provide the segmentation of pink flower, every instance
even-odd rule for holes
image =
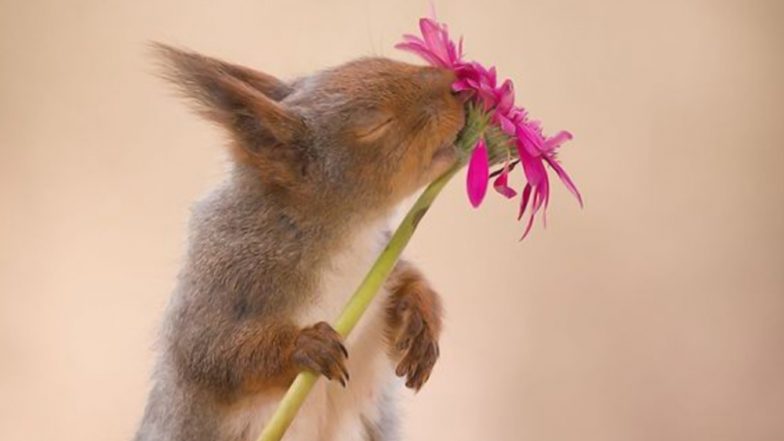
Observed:
[[[576,186],[556,158],[556,153],[561,144],[573,138],[569,132],[562,131],[551,137],[544,136],[540,122],[529,120],[527,110],[514,104],[514,85],[508,78],[498,85],[495,67],[486,68],[478,62],[463,60],[462,37],[457,45],[450,39],[446,25],[429,18],[422,18],[419,23],[422,36],[404,35],[404,41],[396,45],[397,48],[415,53],[434,66],[450,69],[455,72],[457,78],[451,87],[456,91],[471,93],[473,101],[491,114],[491,122],[511,137],[526,180],[521,196],[519,218],[523,218],[530,204],[530,212],[523,237],[528,234],[539,211],[545,212],[549,202],[550,183],[545,163],[550,167],[582,206],[582,198]],[[480,206],[486,192],[489,176],[488,150],[484,140],[480,139],[472,152],[467,175],[467,189],[469,200],[474,207]],[[508,176],[514,165],[507,161],[499,172],[493,186],[499,193],[508,198],[516,197],[517,192],[508,185]]]

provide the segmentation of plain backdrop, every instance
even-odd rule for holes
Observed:
[[[586,197],[583,211],[559,184],[554,187],[547,230],[538,225],[529,239],[520,243],[515,203],[491,196],[480,211],[469,208],[460,178],[452,183],[423,223],[409,251],[444,296],[448,315],[441,359],[429,384],[417,395],[405,393],[405,440],[763,441],[784,439],[784,266],[783,39],[784,1],[440,1],[437,9],[454,33],[464,35],[468,56],[494,65],[517,83],[518,99],[550,130],[569,129],[575,136],[560,156]],[[225,169],[224,134],[190,113],[156,77],[145,44],[152,39],[180,45],[291,78],[367,54],[420,62],[392,48],[402,33],[416,31],[417,19],[428,10],[426,1],[220,1],[0,0],[0,439],[7,441],[128,441],[142,412],[153,356],[151,345],[183,251],[189,205],[222,178]]]

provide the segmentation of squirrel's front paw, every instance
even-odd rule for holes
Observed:
[[[342,338],[327,322],[320,322],[314,325],[301,330],[295,341],[292,356],[292,362],[300,369],[306,369],[320,374],[331,380],[335,380],[345,387],[349,379],[349,375],[344,362],[348,357],[348,352],[342,342]]]
[[[396,370],[396,375],[406,378],[406,386],[418,391],[429,378],[432,370],[439,356],[438,334],[440,326],[440,318],[430,305],[419,296],[408,296],[404,295],[392,299],[387,309],[388,321],[390,328],[390,341],[393,350],[400,358]]]

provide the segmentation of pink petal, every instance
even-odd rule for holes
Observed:
[[[494,118],[501,128],[503,132],[510,136],[514,136],[516,132],[516,127],[514,123],[508,118],[504,115],[499,113],[495,113]]]
[[[494,87],[497,81],[497,75],[495,66],[491,66],[489,70],[486,71],[487,75],[488,83]]]
[[[473,207],[478,207],[481,203],[486,193],[489,176],[489,161],[487,148],[484,140],[481,138],[475,147],[469,162],[466,183],[469,200]]]
[[[498,91],[499,96],[498,101],[497,107],[499,111],[503,113],[507,113],[512,107],[514,103],[514,90],[512,80],[506,79]]]
[[[516,133],[518,140],[517,144],[523,146],[530,156],[539,156],[542,150],[544,141],[539,133],[527,123],[515,125],[517,129]]]
[[[573,138],[572,134],[566,131],[560,131],[555,135],[547,139],[544,144],[544,148],[549,151],[553,151],[559,147],[564,143],[572,139]]]
[[[442,67],[451,67],[451,60],[449,56],[447,46],[449,39],[444,28],[434,21],[423,17],[420,21],[420,29],[427,47],[431,50],[434,55],[440,59],[442,63]]]
[[[539,192],[540,190],[542,200],[541,202],[543,226],[546,228],[546,218],[547,208],[549,204],[550,195],[549,186],[549,178],[545,173],[545,177],[539,187]]]
[[[550,166],[556,173],[562,182],[567,188],[575,197],[580,205],[581,209],[583,206],[583,200],[579,191],[574,183],[566,172],[557,161],[557,160],[548,156],[545,156],[545,159]]]
[[[532,228],[534,220],[535,219],[533,214],[530,216],[523,234],[520,239],[520,240],[524,240],[530,232]]]
[[[526,113],[525,109],[514,107],[507,114],[509,118],[517,124],[523,124],[526,118]]]
[[[472,91],[475,89],[474,88],[470,86],[466,80],[462,79],[463,80],[458,80],[453,83],[452,86],[452,90],[457,92],[462,91]]]
[[[419,56],[432,65],[442,67],[446,67],[442,61],[420,42],[405,42],[399,43],[395,46],[398,49],[406,50],[415,54]]]
[[[543,196],[540,188],[538,188],[534,191],[534,195],[532,205],[532,211],[529,217],[529,219],[523,234],[520,240],[523,240],[530,232],[534,222],[536,214],[541,207],[543,199]]]
[[[522,193],[521,202],[518,214],[518,220],[522,219],[524,215],[528,205],[530,198],[532,188],[530,184],[526,184]]]
[[[532,186],[537,187],[546,176],[546,171],[542,163],[541,157],[531,155],[527,149],[519,147],[521,143],[518,142],[518,151],[523,169],[527,180]]]
[[[495,180],[493,184],[495,190],[499,193],[505,197],[510,199],[516,196],[517,192],[508,185],[508,178],[511,168],[508,161],[507,161],[502,172]]]
[[[532,214],[536,213],[541,209],[545,209],[549,203],[549,179],[546,170],[543,174],[542,179],[536,189],[536,194],[539,198],[536,198],[532,206]],[[543,170],[544,170],[543,162],[539,162]]]
[[[437,43],[437,34],[439,33],[440,29],[439,25],[433,20],[429,18],[421,18],[419,22],[421,34],[428,47],[434,47]]]
[[[520,210],[518,216],[518,220],[522,218],[525,213],[530,197],[532,189],[531,185],[527,184],[524,189],[522,197],[521,205]],[[531,229],[533,224],[534,219],[534,215],[532,213],[530,216],[523,234],[520,240],[522,240],[527,236]]]

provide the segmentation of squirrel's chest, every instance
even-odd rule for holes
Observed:
[[[342,311],[346,304],[369,270],[383,247],[385,230],[380,226],[373,228],[367,228],[352,237],[347,245],[329,259],[329,261],[318,276],[315,292],[311,300],[301,307],[296,318],[300,325],[307,326],[319,321],[333,322]],[[369,310],[358,325],[352,336],[360,334],[359,328],[366,320],[371,318],[373,310]],[[370,307],[379,303],[386,293],[381,291]]]
[[[367,425],[377,422],[394,411],[395,393],[399,385],[393,366],[387,355],[384,307],[388,293],[383,288],[345,342],[349,355],[346,364],[350,377],[346,389],[336,382],[319,379],[284,437],[283,441],[364,441],[368,439]],[[308,326],[321,321],[333,323],[372,265],[385,244],[385,225],[374,229],[367,229],[354,237],[346,248],[332,257],[330,264],[320,275],[313,301],[302,306],[293,318],[299,326]],[[241,441],[254,441],[282,398],[282,392],[262,393],[251,401],[228,422]]]
[[[297,439],[295,433],[317,429],[318,439],[365,440],[365,429],[363,421],[375,421],[378,417],[380,403],[390,398],[384,396],[396,380],[391,362],[388,358],[385,337],[385,320],[384,307],[388,293],[383,287],[360,321],[345,342],[349,355],[347,366],[350,376],[350,381],[345,389],[335,382],[319,381],[300,416],[300,427],[293,427],[292,440]],[[353,237],[349,246],[334,256],[329,265],[320,277],[314,301],[304,306],[296,318],[299,325],[308,326],[320,321],[334,322],[369,270],[383,247],[386,238],[385,225],[381,225],[377,228],[370,228]]]

